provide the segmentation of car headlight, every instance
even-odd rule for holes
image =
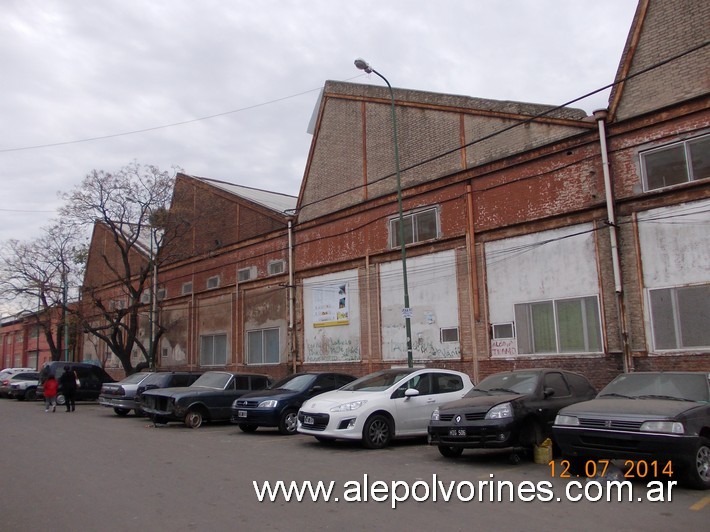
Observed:
[[[440,412],[438,407],[432,412],[431,417],[431,421],[439,421],[440,419]]]
[[[342,404],[331,408],[330,411],[333,412],[341,412],[357,410],[367,402],[366,400],[361,400],[359,401],[354,401],[347,403]]]
[[[580,425],[578,417],[569,415],[560,415],[558,414],[555,419],[554,424],[561,426],[578,426]]]
[[[509,418],[513,416],[512,406],[510,402],[506,402],[495,406],[488,411],[484,419],[496,419]]]
[[[258,408],[273,408],[277,407],[279,401],[275,400],[266,400],[264,401],[263,401],[258,404]]]
[[[674,434],[684,434],[684,427],[682,423],[670,421],[647,421],[642,424],[639,430],[643,432],[650,432]]]

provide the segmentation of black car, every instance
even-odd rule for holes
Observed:
[[[557,369],[527,369],[494,374],[484,379],[461,399],[444,405],[433,412],[428,428],[429,444],[436,445],[443,456],[453,458],[461,455],[465,448],[529,448],[540,443],[551,434],[551,428],[558,410],[568,405],[593,398],[597,392],[584,376]]]
[[[563,454],[577,470],[582,470],[581,462],[588,459],[622,459],[640,462],[638,466],[663,476],[674,476],[676,470],[683,473],[688,484],[696,489],[710,489],[710,374],[702,372],[640,372],[619,375],[600,392],[596,399],[574,405],[560,411],[553,427],[554,436]]]
[[[170,421],[180,421],[190,428],[198,428],[206,421],[229,421],[231,417],[231,406],[234,400],[249,392],[265,388],[271,385],[271,379],[264,375],[236,373],[221,371],[207,371],[190,386],[177,388],[151,389],[141,393],[141,409],[156,423],[166,423]]]
[[[81,363],[61,361],[53,361],[45,364],[40,372],[39,384],[37,388],[37,398],[43,399],[43,383],[50,374],[53,374],[56,379],[59,380],[64,371],[64,367],[68,365],[71,371],[75,371],[81,385],[76,389],[75,398],[78,401],[89,401],[96,400],[101,392],[101,388],[104,383],[109,383],[116,382],[104,369],[96,365],[88,363]],[[65,398],[60,387],[57,397],[57,404],[61,405],[65,404]]]
[[[141,408],[141,398],[143,393],[147,390],[153,389],[185,387],[189,386],[202,375],[202,372],[182,371],[160,371],[155,373],[151,373],[148,377],[139,384],[136,390],[135,399],[136,406],[135,411],[136,415],[144,415]]]
[[[299,373],[287,377],[276,383],[272,388],[246,394],[233,402],[232,407],[232,423],[238,423],[241,430],[245,432],[254,432],[259,426],[272,427],[277,427],[282,434],[291,435],[296,433],[298,411],[304,401],[321,393],[337,389],[357,379],[351,375],[336,373]]]

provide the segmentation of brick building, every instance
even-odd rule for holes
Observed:
[[[619,372],[650,369],[710,369],[710,138],[707,30],[710,25],[710,6],[700,1],[640,1],[621,61],[608,109],[590,116],[577,109],[395,89],[414,363],[463,369],[476,380],[498,370],[535,366],[555,366],[581,371],[601,386]],[[179,244],[185,255],[160,268],[160,319],[167,332],[160,345],[161,367],[217,367],[264,372],[277,377],[295,370],[333,368],[358,374],[407,362],[403,309],[403,276],[389,90],[383,87],[327,81],[318,105],[311,149],[298,199],[182,174],[177,179],[172,207],[192,218],[191,231]]]

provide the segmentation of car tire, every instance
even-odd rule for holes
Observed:
[[[297,430],[297,411],[293,410],[287,410],[281,414],[278,427],[279,432],[284,435],[291,435],[296,434]]]
[[[439,445],[438,448],[439,451],[442,456],[448,458],[457,458],[461,456],[463,452],[463,448],[459,447],[455,447],[444,445]]]
[[[66,399],[64,395],[60,393],[56,397],[56,404],[60,406],[62,406],[66,404]]]
[[[391,421],[383,415],[375,414],[369,418],[365,422],[362,435],[365,447],[372,449],[380,449],[386,447],[390,442],[392,438],[393,428]]]
[[[204,420],[204,414],[200,409],[196,408],[191,408],[186,415],[184,419],[184,423],[188,428],[195,429],[199,428],[203,424]]]
[[[258,428],[258,425],[252,424],[241,423],[238,425],[241,430],[246,433],[251,433],[255,432]]]
[[[25,391],[24,400],[31,401],[35,401],[36,399],[36,388],[29,388]]]
[[[705,490],[710,489],[710,439],[701,437],[688,468],[687,473],[687,482],[689,486],[695,489],[700,489]]]
[[[130,412],[130,409],[121,408],[117,407],[114,407],[114,411],[116,415],[123,417],[127,416]]]

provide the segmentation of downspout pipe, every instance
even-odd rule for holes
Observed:
[[[289,303],[288,307],[289,317],[289,327],[288,331],[289,341],[289,346],[292,362],[292,369],[295,374],[297,371],[297,365],[294,336],[294,299],[295,297],[293,251],[293,229],[292,222],[290,219],[288,222],[288,283],[288,297]]]
[[[633,364],[628,341],[628,333],[623,292],[623,284],[619,251],[619,242],[612,184],[611,180],[607,144],[607,136],[605,123],[608,115],[608,110],[603,109],[592,112],[594,117],[598,124],[599,138],[602,161],[605,194],[607,211],[607,222],[609,229],[613,274],[622,339],[623,349],[624,372],[633,371]]]

